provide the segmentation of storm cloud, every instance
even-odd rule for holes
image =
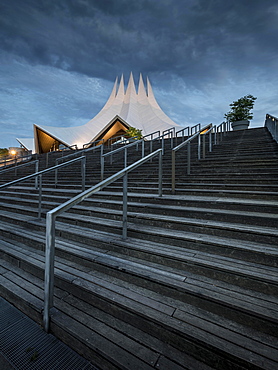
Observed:
[[[131,70],[137,80],[140,72],[151,79],[157,100],[168,115],[176,122],[182,124],[192,124],[198,121],[221,121],[231,102],[241,96],[250,93],[258,97],[254,113],[254,125],[262,125],[266,113],[277,115],[277,69],[278,3],[273,0],[228,0],[224,2],[220,0],[159,0],[114,0],[45,0],[37,1],[3,0],[0,6],[0,53],[1,63],[0,78],[2,82],[0,93],[0,126],[7,134],[9,141],[11,132],[17,137],[31,133],[32,122],[65,126],[85,123],[94,116],[106,101],[115,78],[123,73],[127,79]],[[26,129],[22,132],[22,121]],[[6,144],[1,140],[0,147]],[[16,106],[16,113],[11,107]]]

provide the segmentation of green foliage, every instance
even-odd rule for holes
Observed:
[[[3,157],[8,155],[9,154],[9,150],[6,148],[0,148],[0,157]]]
[[[257,98],[251,95],[247,95],[230,104],[231,110],[226,114],[224,116],[228,121],[233,122],[244,120],[250,120],[253,118],[253,114],[250,113],[251,109],[253,109],[254,103]]]
[[[140,130],[134,127],[130,127],[125,133],[125,136],[131,138],[137,139],[138,140],[142,138],[142,130]]]

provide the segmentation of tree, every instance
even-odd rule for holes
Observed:
[[[228,121],[233,122],[244,120],[250,120],[253,118],[253,114],[250,113],[251,109],[253,109],[254,103],[257,98],[251,95],[247,95],[230,104],[231,108],[229,112],[224,115],[224,116]]]
[[[8,155],[9,154],[9,150],[6,148],[0,148],[0,157],[3,157]]]
[[[137,139],[138,140],[142,138],[142,130],[140,130],[134,127],[130,127],[125,133],[125,136],[131,138]]]

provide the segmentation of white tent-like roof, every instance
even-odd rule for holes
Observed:
[[[130,127],[134,127],[142,131],[143,136],[159,130],[162,131],[173,127],[178,128],[181,127],[171,120],[162,110],[155,99],[149,79],[147,79],[147,89],[145,89],[144,83],[141,74],[139,79],[138,92],[136,90],[132,73],[131,73],[126,91],[124,87],[124,79],[122,75],[119,84],[117,77],[109,99],[104,106],[96,116],[84,125],[72,127],[57,127],[34,125],[36,152],[48,151],[51,145],[55,141],[67,146],[77,145],[79,149],[85,144],[96,141],[105,137],[105,141],[121,130],[125,131]],[[42,144],[44,144],[44,149],[42,149]]]
[[[31,150],[33,154],[35,152],[34,141],[34,139],[32,138],[17,138],[16,140],[18,141],[21,146],[27,150]]]

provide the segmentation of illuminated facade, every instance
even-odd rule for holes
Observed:
[[[103,140],[105,142],[109,139],[123,134],[130,127],[134,127],[142,131],[143,136],[159,130],[162,131],[172,127],[181,128],[174,122],[163,112],[155,99],[149,79],[147,79],[147,87],[146,89],[141,74],[139,79],[138,92],[136,90],[132,73],[131,73],[126,91],[124,85],[124,79],[122,75],[119,83],[117,78],[109,98],[104,106],[96,116],[84,125],[72,127],[57,127],[34,125],[34,136],[35,150],[38,154],[58,149],[62,146],[70,147],[76,144],[78,148],[83,148],[84,144],[92,143],[99,140]]]

